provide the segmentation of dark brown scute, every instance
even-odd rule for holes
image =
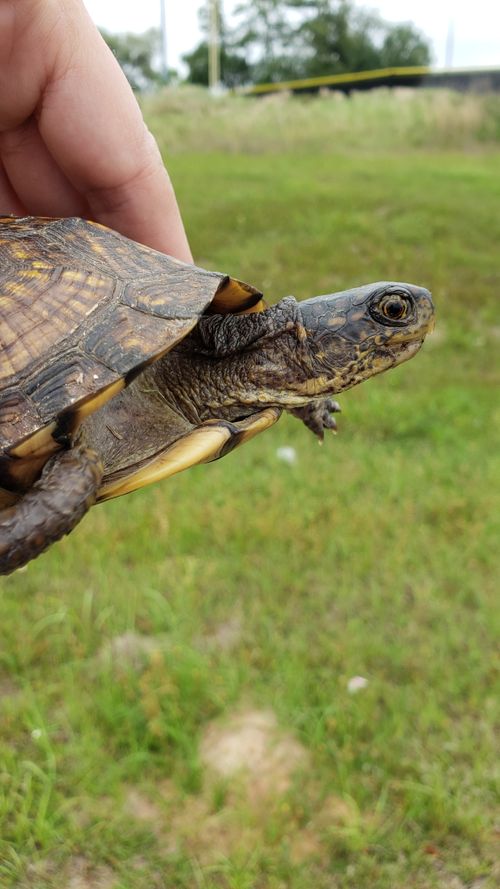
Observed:
[[[209,305],[220,283],[221,275],[200,270],[193,266],[173,267],[171,274],[164,274],[154,277],[145,276],[139,282],[133,281],[127,283],[120,298],[121,303],[134,309],[163,319],[190,319],[199,314],[201,304],[205,308]]]
[[[18,387],[14,387],[0,392],[0,451],[5,449],[15,442],[23,439],[44,424],[36,407],[28,396]]]
[[[137,243],[99,225],[77,219],[0,218],[0,450],[5,450],[32,435],[65,411],[72,413],[124,376],[128,381],[138,370],[171,348],[192,329],[219,293],[220,311],[242,311],[260,300],[260,293],[220,274],[187,265]]]
[[[127,374],[130,370],[147,363],[172,347],[182,336],[186,335],[196,322],[196,317],[183,320],[161,318],[136,311],[126,306],[119,305],[106,312],[81,340],[81,349],[102,365],[114,372],[115,377]]]
[[[7,386],[16,380],[25,369],[38,360],[45,360],[60,343],[71,338],[93,314],[99,306],[113,299],[115,284],[114,278],[82,272],[76,268],[19,268],[12,263],[0,265],[0,339],[2,351],[2,363],[0,367],[0,386]],[[2,232],[0,227],[0,244]]]
[[[101,225],[76,218],[55,219],[32,217],[15,218],[9,217],[0,217],[0,268],[9,260],[17,265],[23,262],[30,268],[34,259],[50,266],[68,266],[68,259],[73,259],[71,267],[92,273],[100,273],[124,280],[141,278],[145,275],[154,276],[183,263],[131,240]],[[26,255],[24,260],[17,254],[21,248]]]
[[[43,424],[50,422],[63,410],[89,398],[115,381],[117,372],[104,366],[92,356],[83,353],[76,349],[70,349],[53,356],[52,361],[48,361],[36,372],[25,380],[25,392],[37,406]]]

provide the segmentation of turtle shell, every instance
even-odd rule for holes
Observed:
[[[156,360],[190,332],[202,313],[259,311],[264,305],[256,289],[223,275],[188,265],[130,240],[101,225],[75,218],[56,219],[0,217],[0,464],[18,456],[44,462],[58,446],[57,439],[78,427],[83,417],[99,408],[148,364]]]

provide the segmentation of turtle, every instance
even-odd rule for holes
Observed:
[[[0,573],[6,574],[22,566],[75,527],[92,504],[120,496],[195,465],[217,459],[276,423],[284,409],[299,419],[322,441],[325,430],[337,428],[334,414],[340,410],[334,395],[414,356],[433,324],[434,310],[430,293],[424,287],[396,282],[380,282],[300,301],[288,296],[269,306],[258,289],[222,273],[203,270],[141,245],[96,222],[75,218],[21,217],[0,217]]]

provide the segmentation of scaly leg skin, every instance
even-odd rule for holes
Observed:
[[[93,450],[82,448],[75,448],[57,453],[46,465],[40,478],[15,505],[0,512],[0,574],[7,574],[24,565],[44,551],[53,543],[72,530],[95,501],[103,473],[103,468],[99,457]]]
[[[321,443],[324,438],[324,432],[326,428],[336,432],[337,426],[336,421],[332,414],[341,411],[339,403],[331,398],[326,398],[319,401],[311,402],[301,407],[290,410],[291,414],[301,420],[318,438]]]

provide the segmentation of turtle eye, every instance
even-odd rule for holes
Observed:
[[[388,293],[371,306],[371,313],[376,319],[386,323],[396,323],[405,321],[411,315],[412,307],[412,303],[408,296],[398,293]]]
[[[391,297],[381,304],[381,308],[384,315],[390,320],[395,321],[402,320],[405,316],[407,312],[407,304],[400,298]]]

